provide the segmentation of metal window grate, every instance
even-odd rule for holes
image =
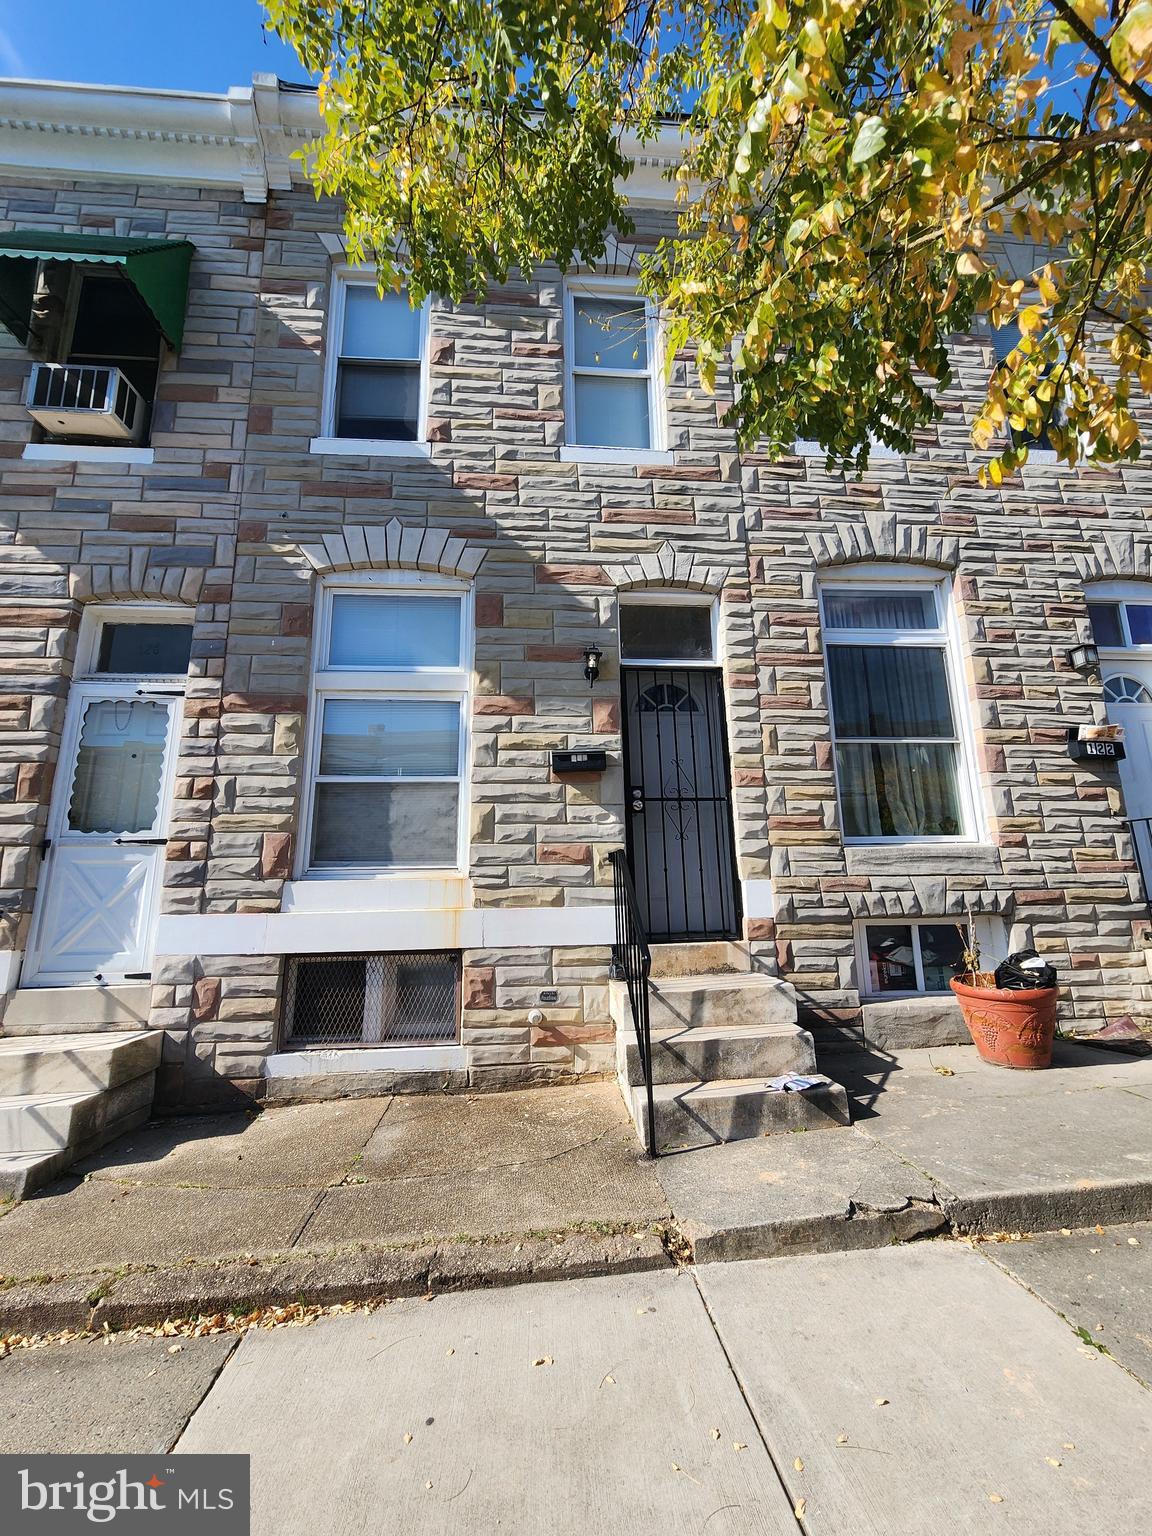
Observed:
[[[288,1047],[422,1044],[456,1040],[460,1007],[460,956],[458,952],[424,952],[295,957],[287,962],[283,1037]]]

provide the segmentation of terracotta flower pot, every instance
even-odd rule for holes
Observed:
[[[1046,1068],[1051,1065],[1058,987],[1012,990],[992,987],[972,987],[957,979],[951,979],[950,986],[957,998],[966,1024],[982,1059],[997,1066],[1029,1070]]]

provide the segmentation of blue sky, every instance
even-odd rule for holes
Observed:
[[[224,92],[230,86],[248,84],[255,70],[277,74],[283,79],[302,81],[306,78],[294,52],[263,30],[264,11],[258,0],[0,0],[0,76],[59,79],[82,82]]]

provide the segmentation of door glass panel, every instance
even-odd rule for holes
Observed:
[[[713,649],[711,607],[698,605],[624,604],[620,610],[621,655],[628,660],[711,660]]]
[[[1124,646],[1124,638],[1121,624],[1119,605],[1112,603],[1091,603],[1087,605],[1093,639],[1098,646],[1119,647]]]
[[[170,706],[156,700],[94,700],[85,710],[68,818],[68,830],[84,833],[137,833],[150,830],[155,823],[162,783]]]
[[[193,631],[190,625],[170,623],[105,623],[101,629],[96,671],[102,673],[137,675],[175,675],[187,673]]]
[[[454,668],[460,665],[461,600],[457,597],[337,594],[333,599],[328,661],[330,667]]]
[[[1152,605],[1130,603],[1125,605],[1130,637],[1132,645],[1143,645],[1152,644]]]
[[[321,775],[420,777],[456,776],[459,765],[460,707],[456,701],[397,699],[331,699],[325,703],[320,768]]]

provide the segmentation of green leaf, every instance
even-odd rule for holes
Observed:
[[[851,152],[850,163],[856,165],[863,163],[875,156],[883,147],[887,138],[888,128],[881,117],[874,115],[865,119],[860,128]]]

